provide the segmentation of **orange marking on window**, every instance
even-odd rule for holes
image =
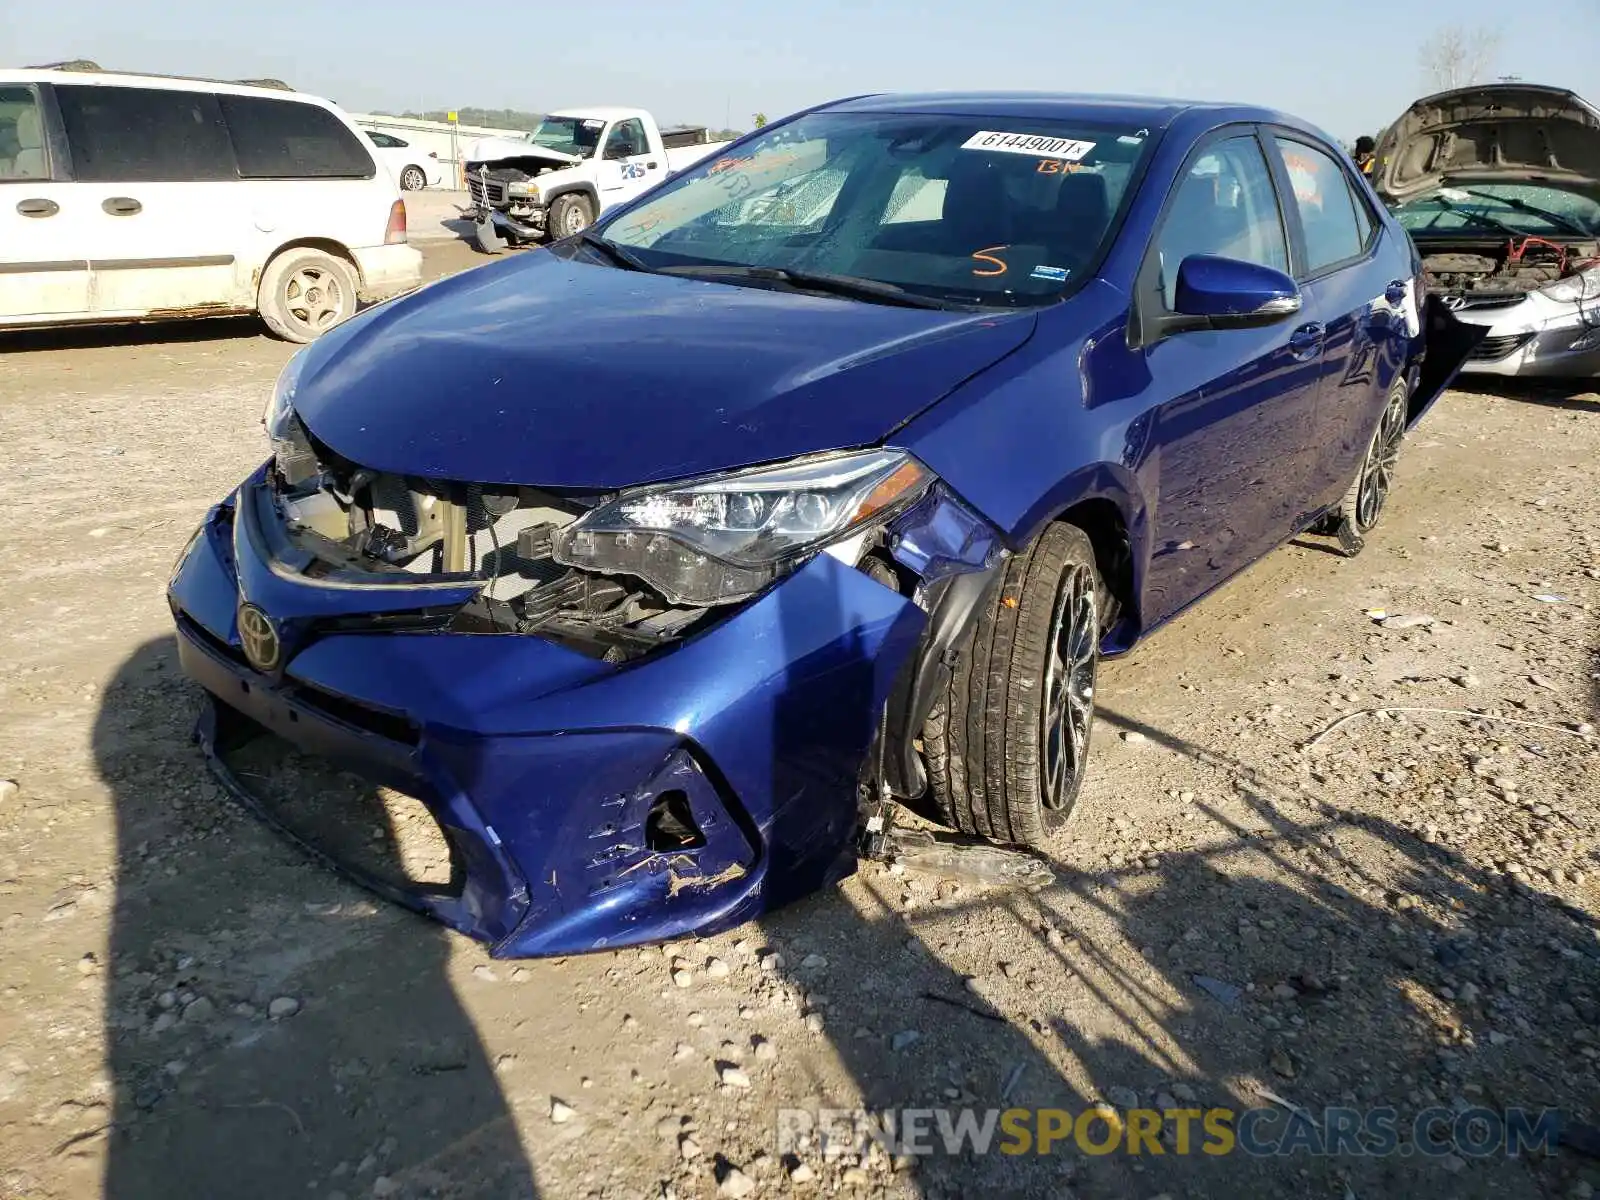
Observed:
[[[985,270],[974,268],[972,274],[977,277],[994,277],[1004,275],[1009,269],[1007,264],[1003,259],[996,257],[995,253],[1009,248],[1009,243],[985,248],[972,254],[972,260],[993,264],[996,269]]]

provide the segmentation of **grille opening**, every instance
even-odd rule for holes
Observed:
[[[663,853],[702,848],[706,843],[705,835],[695,822],[687,793],[680,789],[672,789],[659,794],[652,803],[645,822],[646,847],[652,852]]]
[[[389,887],[418,896],[459,898],[465,887],[465,868],[449,833],[420,798],[387,786],[379,785],[318,756],[305,753],[280,736],[250,722],[250,737],[217,747],[225,766],[264,811],[300,840],[343,867],[368,876]]]

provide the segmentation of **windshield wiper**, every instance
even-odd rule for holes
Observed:
[[[1523,236],[1519,231],[1491,217],[1459,207],[1448,198],[1440,194],[1431,198],[1449,212],[1459,215],[1468,221],[1500,232],[1515,237]]]
[[[632,252],[607,240],[586,229],[577,236],[582,244],[598,251],[615,265],[628,270],[652,273],[654,269]]]
[[[1505,204],[1516,211],[1527,213],[1548,221],[1568,233],[1585,237],[1592,236],[1592,231],[1586,229],[1568,217],[1529,203],[1519,198],[1506,196],[1500,196],[1468,189],[1457,189],[1472,196]]]
[[[712,263],[708,264],[662,267],[659,273],[711,278],[741,278],[777,282],[799,289],[872,302],[921,308],[942,309],[948,306],[942,301],[911,292],[893,284],[855,276],[798,270],[783,267]]]

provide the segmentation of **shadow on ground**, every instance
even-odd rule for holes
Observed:
[[[103,1192],[111,1200],[385,1194],[380,1178],[405,1171],[407,1195],[521,1198],[536,1196],[535,1181],[490,1062],[446,975],[447,932],[381,902],[362,901],[220,795],[189,738],[198,697],[180,677],[171,638],[149,643],[125,663],[105,695],[94,733],[95,758],[115,804],[117,863],[106,1014],[107,1053],[116,1096]]]
[[[1251,1129],[1269,1147],[1284,1137],[1289,1106],[1304,1108],[1325,1136],[1324,1108],[1394,1109],[1393,1154],[1206,1154],[1198,1118],[1189,1155],[1180,1155],[1170,1125],[1158,1153],[1086,1155],[1066,1138],[1052,1155],[946,1152],[934,1121],[930,1154],[899,1165],[907,1191],[930,1197],[1214,1197],[1551,1196],[1600,1181],[1600,1164],[1569,1149],[1515,1159],[1417,1142],[1413,1122],[1430,1110],[1448,1129],[1465,1109],[1561,1110],[1567,1121],[1595,1122],[1600,1086],[1600,929],[1591,913],[1507,875],[1488,873],[1379,814],[1342,810],[1324,800],[1325,768],[1313,757],[1304,773],[1267,771],[1112,712],[1102,712],[1101,738],[1120,728],[1233,775],[1237,801],[1196,806],[1209,827],[1202,847],[1090,870],[1058,869],[1058,883],[1035,893],[969,894],[944,882],[870,867],[850,894],[829,893],[765,922],[794,982],[826,1016],[826,1035],[852,1083],[844,1094],[789,1098],[794,1105],[876,1109],[945,1108],[1063,1108],[1076,1115],[1091,1105],[1269,1110]],[[825,979],[803,967],[808,954],[828,959]],[[885,1155],[869,1148],[868,1169],[889,1171]]]

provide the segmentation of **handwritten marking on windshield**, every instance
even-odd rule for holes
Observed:
[[[988,247],[975,252],[971,256],[974,261],[992,264],[995,269],[984,269],[974,268],[972,274],[977,277],[994,277],[1004,275],[1009,269],[1007,264],[1002,258],[996,257],[996,253],[1008,249],[1009,244]]]

